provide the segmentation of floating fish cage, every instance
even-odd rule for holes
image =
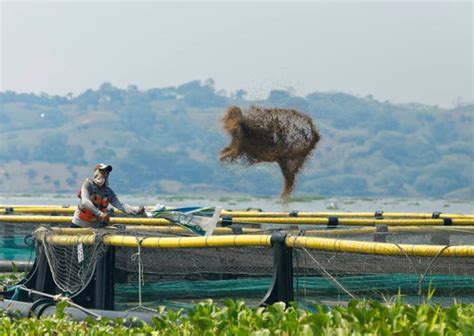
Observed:
[[[430,300],[444,304],[456,302],[474,303],[474,215],[419,214],[347,213],[270,213],[251,211],[225,211],[213,236],[206,237],[197,236],[165,219],[112,217],[110,228],[96,229],[75,229],[64,227],[71,219],[56,210],[34,215],[27,215],[14,211],[0,217],[0,229],[14,235],[33,234],[35,262],[26,278],[17,285],[9,287],[3,294],[7,298],[31,302],[45,298],[40,293],[66,296],[82,307],[111,310],[146,309],[160,306],[183,307],[205,299],[221,302],[227,298],[240,299],[251,305],[263,305],[279,301],[288,302],[295,301],[308,308],[316,303],[343,304],[352,299],[365,299],[390,300],[400,294],[407,302],[418,303]]]

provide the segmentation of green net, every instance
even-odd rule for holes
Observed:
[[[173,306],[200,301],[210,298],[217,302],[230,298],[237,299],[243,299],[250,304],[258,304],[270,287],[273,268],[272,252],[270,248],[264,247],[227,247],[225,248],[188,248],[166,249],[141,249],[141,264],[143,268],[142,285],[142,300],[144,305],[154,307],[158,305],[167,305],[173,301]],[[128,307],[136,305],[138,300],[138,290],[140,278],[137,249],[123,248],[116,248],[115,280],[116,286],[116,304],[120,307]]]
[[[295,300],[301,304],[308,307],[316,303],[338,304],[347,302],[350,298],[371,298],[379,300],[390,300],[400,293],[408,302],[421,302],[428,299],[447,305],[455,300],[467,303],[474,303],[474,257],[412,256],[405,253],[400,244],[442,245],[446,247],[461,245],[474,246],[474,230],[457,227],[431,227],[381,230],[370,233],[353,227],[347,228],[347,232],[332,230],[319,226],[304,231],[301,225],[293,235],[323,237],[368,242],[381,241],[400,247],[400,255],[393,256],[364,253],[324,251],[298,247],[292,249],[293,282]],[[185,306],[207,298],[220,302],[228,298],[243,299],[250,304],[259,304],[272,286],[274,269],[273,251],[271,247],[244,246],[240,247],[188,248],[142,248],[117,246],[115,250],[114,280],[116,309],[127,309],[142,305],[154,308],[160,304],[174,307]],[[116,234],[135,237],[139,240],[151,237],[177,236],[144,229],[134,230],[125,227],[118,230],[97,230],[92,244],[82,244],[78,242],[65,246],[49,242],[45,243],[47,259],[59,292],[78,293],[93,278],[96,262],[108,249],[103,243],[104,236]],[[0,241],[1,259],[30,257],[33,248],[23,243],[24,234],[32,234],[35,225],[10,225]],[[269,225],[252,234],[270,234],[283,228]],[[52,230],[45,235],[55,235]],[[182,236],[192,235],[189,231]],[[6,226],[0,227],[5,232]]]
[[[307,304],[324,301],[335,303],[347,302],[350,298],[388,300],[399,294],[411,302],[421,302],[428,299],[445,304],[452,303],[456,300],[463,302],[474,302],[474,257],[417,256],[409,255],[403,248],[404,244],[427,245],[441,245],[446,247],[461,245],[474,245],[474,235],[472,230],[449,228],[425,228],[418,230],[411,228],[406,232],[402,229],[392,229],[387,232],[379,232],[358,234],[355,229],[348,229],[346,233],[331,235],[330,230],[320,235],[333,238],[367,242],[382,241],[397,247],[400,255],[381,255],[365,253],[334,252],[295,248],[293,252],[295,283],[295,300]]]

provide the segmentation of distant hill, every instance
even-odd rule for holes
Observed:
[[[463,198],[474,198],[474,105],[445,109],[419,104],[394,104],[375,100],[370,96],[362,98],[342,93],[312,93],[304,97],[296,97],[285,91],[273,90],[265,100],[249,102],[243,89],[228,96],[216,91],[212,80],[204,82],[194,81],[175,87],[160,88],[141,91],[135,85],[122,90],[106,82],[97,90],[89,90],[77,96],[52,96],[0,91],[0,191],[12,193],[75,192],[84,178],[90,175],[95,162],[110,162],[113,166],[112,183],[117,192],[176,193],[233,192],[278,195],[282,184],[277,165],[266,164],[249,167],[226,166],[218,163],[218,152],[229,142],[219,123],[227,105],[247,106],[251,104],[267,106],[292,108],[311,114],[320,129],[323,139],[299,178],[295,194],[365,196],[417,196]]]

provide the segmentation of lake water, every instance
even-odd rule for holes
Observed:
[[[291,210],[316,212],[321,211],[366,212],[384,211],[389,212],[402,212],[431,213],[437,211],[444,213],[469,214],[474,213],[474,199],[467,200],[457,199],[400,198],[361,197],[357,198],[345,197],[325,197],[313,196],[297,197],[286,206],[282,206],[277,197],[258,197],[242,195],[201,195],[193,196],[171,195],[135,195],[119,194],[120,201],[133,205],[154,205],[158,203],[173,207],[192,206],[215,206],[219,205],[231,210],[254,208],[262,209],[264,211],[286,211]],[[78,199],[73,195],[60,195],[56,194],[48,195],[0,195],[0,205],[77,205]]]

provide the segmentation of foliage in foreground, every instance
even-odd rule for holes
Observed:
[[[26,273],[24,272],[20,272],[19,273],[18,268],[14,262],[12,262],[12,269],[11,273],[0,273],[0,289],[4,287],[5,287],[17,284],[26,277]]]
[[[317,335],[321,334],[350,335],[474,335],[474,304],[457,304],[444,308],[438,305],[424,304],[413,306],[401,302],[385,303],[374,301],[351,301],[347,307],[338,306],[333,308],[317,305],[314,312],[301,309],[294,305],[286,308],[282,302],[266,307],[249,308],[243,301],[228,301],[221,307],[209,300],[198,304],[192,309],[175,311],[159,307],[160,316],[153,319],[151,324],[135,321],[135,327],[126,327],[123,320],[119,319],[112,321],[105,319],[96,321],[91,318],[82,322],[75,322],[65,316],[63,303],[58,304],[56,316],[38,319],[34,318],[10,317],[4,312],[0,311],[0,335],[76,335],[80,334],[101,335],[272,335]]]

